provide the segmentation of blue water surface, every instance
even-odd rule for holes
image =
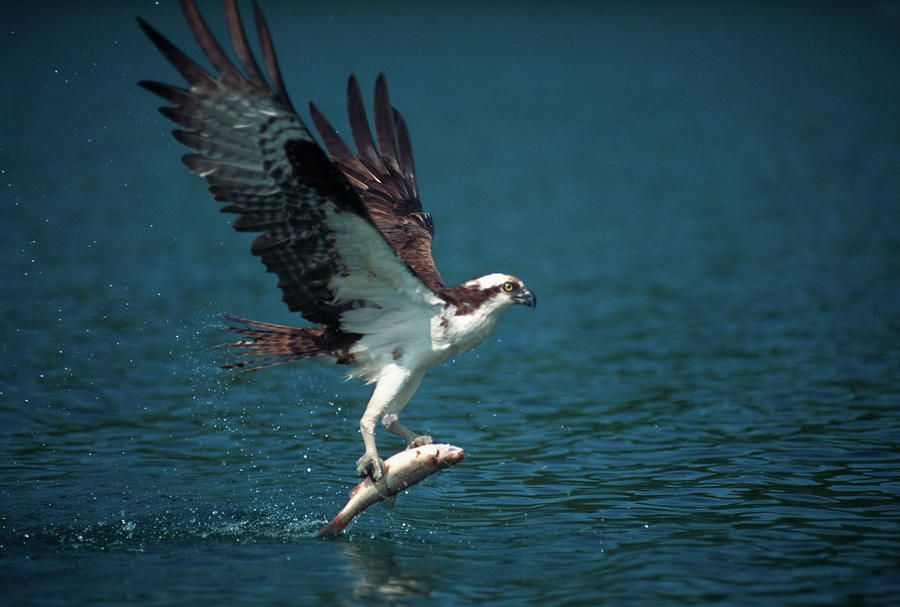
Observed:
[[[313,536],[344,504],[362,447],[356,423],[371,389],[331,368],[302,363],[238,376],[220,372],[221,312],[294,325],[271,276],[248,252],[251,235],[234,233],[199,179],[185,171],[158,100],[135,85],[141,79],[181,82],[133,20],[143,16],[193,56],[200,56],[175,2],[31,3],[0,7],[3,125],[0,143],[3,339],[0,345],[0,603],[14,605],[586,605],[729,604],[752,605],[889,605],[900,590],[900,8],[897,3],[345,3],[263,1],[294,104],[304,116],[310,99],[346,134],[343,101],[347,74],[358,74],[367,97],[380,70],[412,132],[420,189],[436,224],[435,258],[448,283],[495,271],[517,274],[539,295],[537,309],[513,308],[482,347],[431,371],[403,417],[412,427],[467,449],[466,460],[401,494],[392,510],[373,506],[333,540]],[[223,43],[228,37],[217,2],[200,4]],[[384,454],[402,447],[394,437],[378,433]]]

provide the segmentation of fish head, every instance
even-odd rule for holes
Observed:
[[[462,448],[451,445],[439,445],[434,455],[439,467],[443,468],[451,466],[457,463],[463,459],[465,454]]]

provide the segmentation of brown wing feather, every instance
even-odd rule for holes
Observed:
[[[433,225],[431,216],[423,211],[416,182],[411,142],[406,125],[399,113],[390,104],[385,76],[381,73],[376,80],[374,104],[375,129],[378,142],[377,149],[370,129],[356,78],[352,74],[348,80],[347,99],[348,116],[352,137],[357,149],[356,155],[341,138],[319,109],[313,104],[309,104],[313,123],[319,133],[332,160],[347,178],[365,204],[377,228],[415,274],[433,291],[437,292],[446,287],[433,261],[432,252]]]
[[[255,10],[264,63],[272,86],[267,83],[251,52],[234,0],[225,1],[225,14],[230,38],[246,77],[232,64],[209,30],[192,0],[182,0],[182,7],[191,30],[203,50],[218,72],[216,77],[207,72],[141,19],[141,28],[190,85],[188,90],[156,82],[145,81],[140,84],[174,105],[160,110],[183,129],[174,131],[175,137],[196,152],[182,158],[187,167],[205,178],[215,199],[229,203],[222,211],[240,214],[233,224],[236,230],[262,232],[250,248],[279,279],[278,285],[289,308],[315,323],[339,326],[342,312],[366,304],[365,300],[336,302],[330,279],[348,270],[334,248],[338,239],[353,240],[354,234],[335,234],[326,217],[346,211],[365,219],[355,229],[376,229],[377,223],[356,190],[316,143],[295,112],[285,90],[267,27],[259,10]],[[405,258],[396,260],[414,272],[416,267]]]

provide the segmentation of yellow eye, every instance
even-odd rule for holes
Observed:
[[[504,283],[502,288],[506,292],[512,292],[516,290],[518,286],[514,283],[509,281]]]

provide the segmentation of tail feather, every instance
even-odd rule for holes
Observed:
[[[227,326],[225,330],[246,337],[238,341],[224,344],[221,347],[238,349],[226,356],[231,357],[241,357],[242,360],[222,365],[222,369],[238,371],[249,371],[282,364],[301,359],[323,356],[331,357],[337,364],[351,364],[354,356],[348,351],[352,345],[360,336],[356,334],[348,334],[331,327],[307,327],[301,328],[250,320],[230,315],[222,315],[227,320],[244,325],[244,327]]]

